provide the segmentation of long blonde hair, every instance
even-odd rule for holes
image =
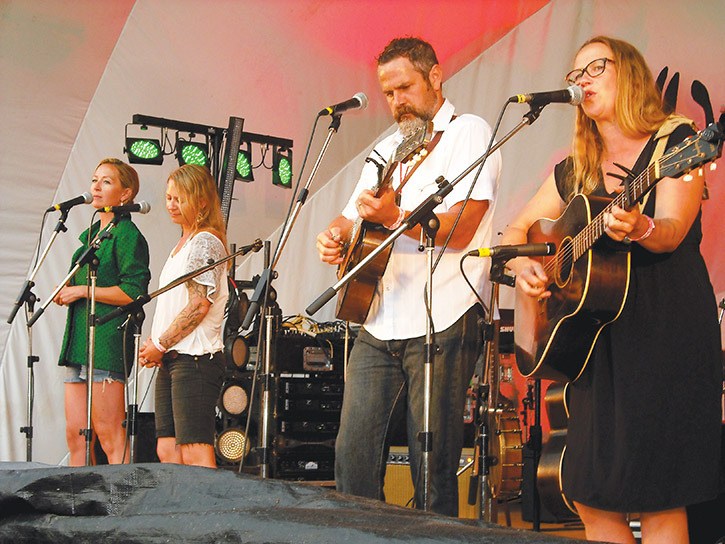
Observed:
[[[660,93],[656,86],[653,76],[642,55],[634,46],[625,41],[605,36],[596,36],[584,43],[578,51],[593,43],[601,43],[610,48],[617,71],[617,93],[615,101],[615,114],[617,123],[625,135],[634,137],[655,132],[667,118],[667,114],[663,111]],[[603,152],[603,144],[595,122],[585,115],[580,105],[577,109],[572,147],[574,179],[568,197],[571,198],[576,192],[591,193],[600,182],[600,174]]]
[[[190,164],[186,164],[171,172],[169,178],[173,180],[180,194],[184,196],[186,201],[186,209],[192,214],[193,222],[197,231],[208,231],[219,238],[227,249],[226,223],[222,215],[220,201],[215,183],[208,169],[202,166]]]

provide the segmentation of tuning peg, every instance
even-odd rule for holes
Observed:
[[[692,174],[688,173],[683,177],[683,181],[687,182],[691,182],[693,179],[693,178]]]

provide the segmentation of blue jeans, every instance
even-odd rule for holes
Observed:
[[[87,377],[88,367],[84,365],[83,366],[69,365],[66,368],[64,383],[87,383]],[[99,383],[104,382],[111,383],[115,381],[125,383],[126,379],[124,373],[94,368],[93,373],[93,383]]]
[[[418,507],[423,508],[423,486],[421,445],[417,438],[423,427],[425,337],[402,340],[380,341],[362,329],[356,340],[348,364],[340,426],[336,444],[335,478],[338,492],[384,500],[383,484],[389,447],[388,434],[400,417],[406,416],[412,480],[415,486],[415,500]],[[465,397],[482,344],[481,329],[478,324],[478,306],[473,306],[450,328],[435,334],[435,343],[439,347],[434,359],[430,422],[433,448],[429,456],[430,476],[429,504],[432,511],[445,515],[456,516],[458,512],[458,485],[456,476],[463,442],[463,416]]]

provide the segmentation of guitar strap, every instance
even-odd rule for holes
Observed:
[[[400,194],[404,186],[412,176],[413,174],[420,165],[433,151],[439,142],[442,136],[444,131],[438,131],[431,140],[425,147],[426,153],[419,158],[411,168],[406,171],[406,173],[396,191],[396,203],[400,206]],[[454,114],[451,118],[450,122],[452,122],[457,116]]]
[[[683,124],[689,125],[696,130],[694,122],[688,118],[678,114],[671,114],[660,127],[654,137],[656,142],[655,149],[650,159],[649,166],[661,158],[666,150],[669,137],[677,127]],[[640,204],[640,210],[644,210],[646,204],[651,193],[650,191],[645,196]]]

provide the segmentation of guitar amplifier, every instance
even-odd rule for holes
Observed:
[[[407,447],[391,446],[388,458],[384,483],[385,503],[412,508],[412,501],[414,494],[414,490],[411,477],[409,456]],[[473,455],[473,448],[464,448],[461,454],[460,468],[468,467],[458,477],[459,513],[459,518],[478,519],[478,498],[476,506],[468,503],[471,470],[469,464]]]

